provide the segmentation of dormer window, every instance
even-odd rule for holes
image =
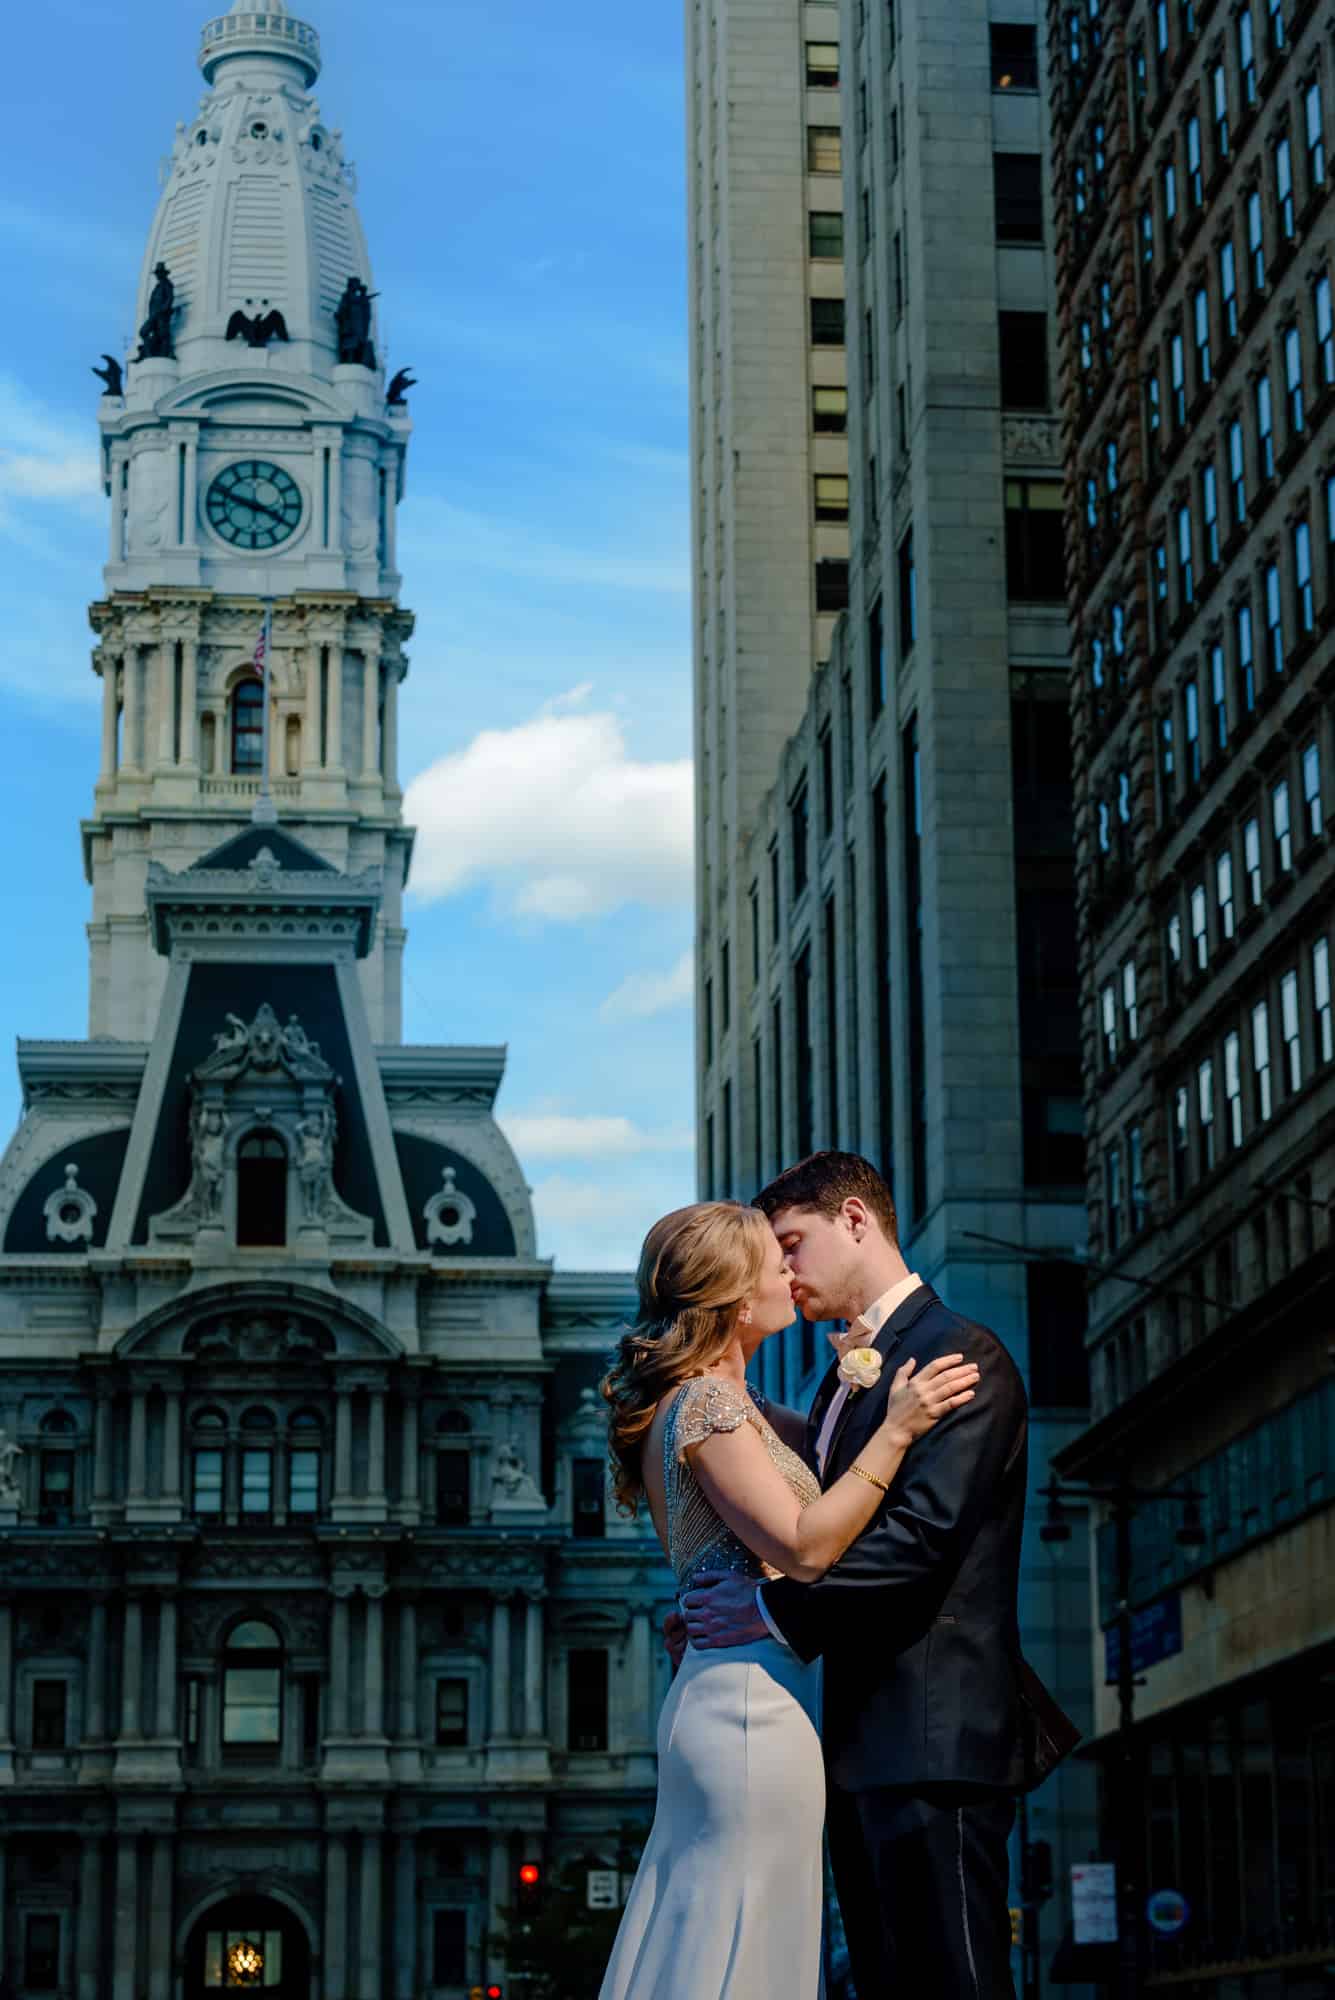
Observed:
[[[287,1152],[278,1135],[268,1131],[250,1134],[240,1145],[237,1156],[236,1240],[239,1247],[282,1246],[286,1241]]]

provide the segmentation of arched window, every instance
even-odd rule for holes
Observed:
[[[242,1141],[237,1156],[237,1218],[236,1241],[239,1246],[281,1246],[286,1241],[287,1156],[282,1142],[273,1132],[255,1132]]]
[[[471,1503],[471,1456],[466,1445],[459,1442],[468,1438],[470,1421],[462,1411],[447,1411],[438,1420],[436,1428],[438,1444],[436,1456],[436,1515],[440,1525],[466,1525],[470,1517]]]
[[[246,678],[238,683],[232,697],[231,732],[231,766],[233,773],[260,773],[262,765],[264,687],[258,679]]]
[[[191,1460],[191,1509],[196,1518],[216,1519],[221,1517],[224,1509],[224,1446],[226,1419],[222,1410],[207,1408],[195,1413],[191,1422],[193,1437]]]
[[[310,1409],[294,1413],[290,1423],[288,1512],[295,1516],[314,1516],[319,1513],[321,1488],[321,1452],[322,1424],[318,1414]]]
[[[279,1635],[266,1621],[248,1620],[233,1628],[227,1638],[223,1663],[222,1746],[252,1756],[276,1756],[281,1743],[282,1683],[283,1656]]]

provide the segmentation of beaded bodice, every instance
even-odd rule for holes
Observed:
[[[664,1469],[669,1558],[680,1589],[684,1589],[695,1574],[706,1569],[763,1577],[779,1574],[754,1554],[719,1517],[694,1475],[685,1454],[713,1432],[731,1432],[749,1421],[757,1429],[769,1458],[804,1508],[821,1496],[819,1482],[804,1461],[780,1439],[744,1392],[720,1378],[704,1376],[688,1381],[678,1392],[666,1418],[663,1434]]]

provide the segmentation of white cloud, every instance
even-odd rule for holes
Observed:
[[[492,573],[537,584],[577,587],[590,592],[613,590],[689,600],[690,583],[684,513],[675,501],[671,519],[660,522],[636,518],[624,523],[624,547],[611,538],[593,548],[540,539],[510,518],[489,516],[428,494],[417,501],[400,537],[399,550],[406,572],[427,575],[444,564],[459,576]]]
[[[645,1232],[659,1216],[694,1199],[690,1169],[683,1164],[683,1170],[676,1176],[657,1176],[647,1182],[588,1181],[555,1174],[533,1185],[540,1254],[555,1256],[559,1269],[635,1270]]]
[[[72,501],[86,508],[97,508],[100,498],[100,469],[98,451],[89,444],[89,425],[74,425],[50,413],[12,378],[0,377],[0,505],[6,500]]]
[[[650,1017],[690,1003],[694,996],[694,956],[689,948],[669,971],[657,973],[639,972],[627,976],[602,1003],[599,1016],[606,1020],[624,1020]]]
[[[512,914],[568,923],[602,915],[634,901],[660,906],[686,903],[691,895],[693,816],[691,761],[638,762],[630,758],[619,718],[607,712],[570,712],[558,699],[529,721],[508,730],[483,730],[464,749],[440,759],[411,781],[405,799],[406,818],[419,829],[414,861],[414,890],[424,902],[448,897],[481,880],[490,884],[501,907]]]
[[[500,1116],[498,1121],[521,1159],[614,1157],[656,1152],[689,1151],[695,1142],[688,1126],[655,1133],[638,1128],[630,1118],[614,1115],[583,1115],[541,1110]]]

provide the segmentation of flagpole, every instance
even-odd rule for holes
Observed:
[[[278,821],[277,809],[270,792],[270,741],[272,626],[273,599],[267,595],[263,600],[264,614],[260,647],[261,656],[262,712],[262,738],[260,788],[252,812],[253,824],[273,825]]]

